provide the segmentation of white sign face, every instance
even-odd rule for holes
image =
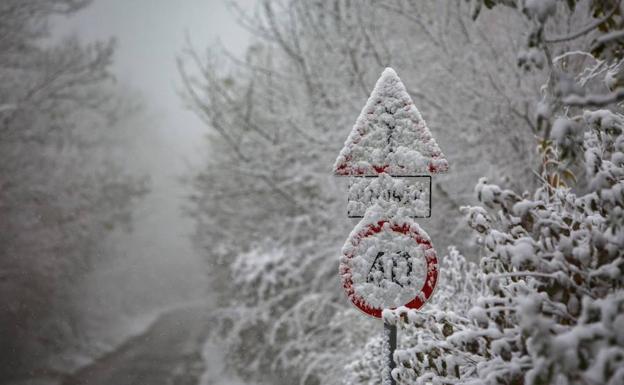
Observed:
[[[382,173],[379,177],[356,177],[350,178],[349,187],[347,211],[348,217],[355,218],[363,218],[367,208],[371,207],[376,203],[382,204],[387,203],[392,203],[403,209],[406,216],[417,218],[428,218],[431,214],[431,176],[425,176],[405,177],[399,178],[394,178]]]

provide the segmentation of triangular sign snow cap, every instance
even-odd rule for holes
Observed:
[[[443,154],[400,79],[392,68],[386,68],[377,82],[365,106],[361,112],[334,165],[334,174],[346,176],[374,176],[384,173],[396,176],[434,174],[448,171],[448,162]]]

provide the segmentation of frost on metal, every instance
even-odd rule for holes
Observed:
[[[430,177],[391,178],[388,174],[383,173],[377,178],[355,177],[350,179],[349,187],[347,211],[349,217],[363,217],[367,208],[372,207],[375,203],[381,206],[396,205],[403,209],[403,214],[410,217],[430,217]]]
[[[415,106],[405,87],[393,69],[386,68],[377,82],[365,106],[361,112],[334,165],[334,174],[346,176],[373,176],[384,173],[396,176],[405,176],[423,174],[434,174],[448,171],[448,163],[417,108]]]
[[[393,352],[391,340],[391,333],[390,328],[384,327],[382,342],[382,353],[383,357],[382,374],[381,372],[382,380],[382,385],[395,385],[395,381],[392,379],[393,357],[392,358]],[[396,338],[396,330],[395,332],[395,340]],[[396,340],[394,343],[396,344]]]

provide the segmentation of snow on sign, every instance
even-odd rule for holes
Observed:
[[[378,177],[360,177],[350,178],[349,187],[347,211],[348,218],[363,218],[367,208],[372,206],[377,203],[383,205],[387,202],[391,202],[404,209],[404,214],[411,217],[418,218],[426,218],[430,217],[431,211],[431,202],[430,198],[431,184],[431,176],[421,176],[394,178],[382,172]]]
[[[365,106],[361,112],[334,164],[333,170],[335,175],[357,177],[350,180],[348,199],[348,216],[361,218],[367,208],[381,200],[394,202],[410,211],[405,215],[416,218],[431,217],[431,175],[448,171],[448,162],[439,147],[422,117],[395,71],[390,68],[386,68],[377,82]],[[385,196],[380,196],[382,190],[388,192]],[[387,177],[405,177],[401,179]]]
[[[433,294],[438,276],[438,263],[435,250],[428,235],[412,218],[429,217],[431,213],[431,175],[448,171],[449,164],[395,71],[387,67],[383,72],[347,139],[333,167],[334,175],[350,177],[347,212],[349,217],[363,217],[345,243],[339,269],[343,288],[352,304],[368,315],[381,318],[383,310],[404,306],[419,310]],[[394,366],[393,353],[396,346],[397,329],[395,324],[384,322],[384,342],[387,366],[383,372],[383,384],[395,384],[391,373]]]
[[[384,173],[394,176],[409,176],[440,173],[448,171],[448,162],[445,157],[395,71],[390,68],[386,68],[377,82],[365,106],[361,112],[334,165],[334,174],[342,176],[375,176]]]
[[[344,247],[340,267],[343,286],[347,295],[353,304],[367,314],[380,318],[382,310],[404,306],[419,309],[432,294],[437,280],[437,258],[428,235],[410,218],[429,217],[431,213],[431,174],[448,171],[448,163],[395,71],[387,67],[383,72],[348,137],[334,165],[334,173],[339,176],[351,176],[347,205],[348,217],[363,217],[351,234]]]
[[[388,215],[381,206],[375,206],[368,210],[364,219],[353,230],[344,247],[339,269],[344,290],[352,303],[366,314],[380,318],[383,310],[402,306],[418,309],[430,298],[434,291],[438,275],[438,263],[435,251],[427,234],[414,221],[407,217]]]

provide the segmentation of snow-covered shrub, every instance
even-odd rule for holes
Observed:
[[[624,380],[624,192],[624,170],[621,158],[624,147],[624,132],[612,124],[604,126],[593,124],[598,114],[607,122],[618,122],[623,115],[604,110],[597,112],[585,111],[584,122],[587,128],[583,142],[590,191],[579,196],[566,186],[553,186],[544,179],[543,186],[533,194],[522,196],[480,180],[475,189],[483,207],[463,206],[469,224],[479,235],[478,241],[485,253],[480,265],[480,271],[470,278],[484,283],[485,287],[469,301],[472,307],[457,307],[458,298],[452,295],[442,299],[452,305],[449,309],[432,308],[421,312],[397,308],[394,315],[416,329],[417,338],[398,350],[395,356],[398,366],[394,373],[399,383],[560,384],[621,384]],[[449,283],[442,283],[442,294]],[[455,279],[462,281],[454,270]]]
[[[340,304],[342,293],[331,295],[321,292],[320,287],[340,286],[335,266],[322,265],[320,258],[294,258],[293,249],[258,249],[238,255],[232,263],[231,282],[238,290],[231,294],[229,306],[216,313],[212,337],[222,340],[228,348],[224,353],[229,368],[245,379],[257,378],[258,373],[263,373],[263,381],[275,384],[325,384],[338,381],[345,375],[342,366],[336,364],[345,361],[345,352],[355,352],[370,335],[370,325],[355,308]]]
[[[508,191],[503,191],[497,199],[498,212],[487,214],[486,218],[497,225],[484,229],[471,220],[471,225],[482,233],[481,241],[488,253],[481,263],[493,295],[479,300],[473,313],[481,316],[475,319],[481,330],[497,330],[502,334],[488,342],[482,351],[487,360],[479,364],[479,377],[492,383],[509,382],[524,375],[526,383],[620,383],[624,378],[624,345],[616,326],[624,311],[622,273],[624,268],[622,220],[611,220],[614,214],[621,213],[624,195],[614,197],[613,190],[620,191],[624,184],[621,167],[612,180],[589,194],[578,196],[565,187],[553,187],[547,184],[530,199],[524,199]],[[588,164],[588,174],[593,181],[608,169],[613,173],[609,155],[602,152],[603,165]],[[604,150],[604,142],[600,143],[595,139],[606,134],[592,130],[585,135],[586,156],[599,149]],[[494,342],[507,348],[506,358],[496,352]],[[501,366],[496,362],[501,360],[508,362]],[[475,209],[466,207],[468,213]]]
[[[486,253],[479,267],[468,263],[454,250],[443,260],[439,290],[431,305],[422,312],[400,308],[385,320],[400,324],[400,346],[395,355],[397,366],[393,374],[401,384],[452,383],[499,384],[618,384],[624,382],[624,279],[624,234],[622,228],[621,210],[624,203],[622,168],[612,166],[613,155],[619,150],[604,150],[622,139],[621,133],[615,138],[595,129],[586,134],[586,152],[600,151],[604,155],[602,166],[588,165],[588,173],[593,180],[607,169],[614,178],[603,187],[579,197],[565,187],[554,188],[547,183],[531,197],[522,197],[481,180],[476,189],[483,204],[495,209],[488,210],[482,207],[463,207],[470,225],[480,236],[479,241]],[[346,384],[372,384],[380,381],[381,351],[379,338],[372,338],[359,359],[347,367]]]
[[[395,358],[398,364],[400,376],[405,383],[411,383],[415,375],[424,374],[434,365],[440,365],[440,371],[460,369],[459,363],[471,362],[468,354],[453,347],[445,341],[445,336],[452,332],[456,332],[470,327],[470,319],[465,315],[477,299],[486,292],[487,288],[482,278],[482,273],[476,264],[468,261],[452,246],[448,254],[441,259],[439,281],[434,297],[426,306],[427,311],[423,312],[399,308],[386,320],[399,324],[399,349]],[[371,337],[365,347],[352,355],[353,361],[347,365],[344,383],[349,385],[362,384],[378,384],[382,382],[381,377],[382,361],[381,332]],[[455,360],[456,364],[446,367],[446,361]],[[432,378],[424,376],[421,380],[428,381]]]
[[[393,374],[400,384],[434,383],[503,384],[624,384],[624,341],[622,330],[624,315],[624,170],[623,166],[624,136],[620,103],[624,97],[617,80],[622,68],[620,2],[573,2],[544,1],[473,1],[477,8],[483,3],[489,7],[497,4],[516,5],[531,22],[527,46],[551,74],[540,91],[542,98],[536,109],[535,126],[541,163],[536,173],[541,185],[534,191],[520,194],[489,183],[483,177],[474,190],[482,206],[461,207],[484,253],[480,265],[480,279],[486,284],[482,292],[473,299],[470,310],[458,313],[431,308],[421,312],[398,309],[386,318],[414,328],[419,338],[401,347],[394,355],[398,365]],[[556,16],[567,11],[569,21],[578,16],[575,5],[582,11],[591,10],[586,26],[565,36],[553,37],[563,24]],[[557,44],[577,39],[586,35],[595,39],[588,42],[592,53],[581,50],[582,43],[567,51]]]

